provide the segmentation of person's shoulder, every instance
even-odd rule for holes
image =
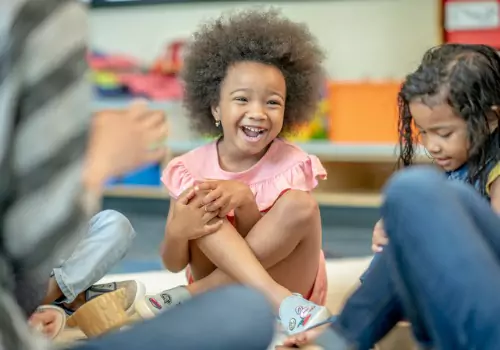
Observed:
[[[309,192],[313,190],[318,184],[318,180],[326,179],[327,173],[323,166],[317,157],[309,154],[296,145],[281,139],[276,139],[271,146],[265,157],[265,163],[259,170],[259,174],[250,187],[255,195],[259,209],[263,210],[272,206],[276,200],[280,195],[288,190],[299,190]]]
[[[275,161],[279,164],[287,165],[303,161],[312,156],[306,152],[301,148],[297,145],[286,140],[281,138],[278,138],[274,140],[269,152],[266,155],[269,160]]]
[[[206,162],[211,162],[212,151],[215,146],[215,142],[212,142],[196,148],[182,155],[173,158],[167,165],[165,169],[162,173],[161,181],[166,187],[172,197],[176,198],[185,190],[193,185],[197,179],[203,178],[202,174],[206,164]]]
[[[312,166],[323,168],[322,164],[316,156],[308,153],[295,144],[280,138],[279,138],[274,141],[267,155],[267,162],[273,165],[278,172],[285,171],[298,165],[306,163]]]

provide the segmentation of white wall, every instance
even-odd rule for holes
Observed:
[[[438,19],[438,0],[355,0],[333,1],[267,2],[281,8],[286,15],[295,20],[307,23],[329,55],[325,64],[332,78],[341,80],[362,79],[379,79],[402,78],[415,66],[426,49],[438,43],[439,36]],[[218,16],[223,11],[243,7],[241,3],[224,3],[153,6],[91,11],[90,17],[91,33],[90,41],[94,48],[130,54],[147,62],[151,62],[159,53],[166,42],[180,38],[188,37],[201,21]],[[254,6],[265,2],[248,1],[244,6]]]

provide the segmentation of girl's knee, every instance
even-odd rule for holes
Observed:
[[[310,193],[298,190],[289,190],[278,199],[275,206],[279,209],[278,213],[283,216],[283,220],[294,222],[294,225],[312,221],[319,218],[319,207],[317,202]]]

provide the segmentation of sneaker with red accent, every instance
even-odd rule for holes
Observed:
[[[162,312],[163,312],[184,302],[187,300],[191,299],[191,295],[188,291],[184,286],[180,286],[164,291],[155,295],[147,295],[139,300],[135,302],[135,309],[138,314],[143,318],[151,318]]]
[[[282,301],[279,311],[279,318],[282,326],[287,334],[291,335],[303,332],[309,329],[314,328],[329,321],[332,315],[326,307],[315,304],[305,299],[300,294],[293,294]]]

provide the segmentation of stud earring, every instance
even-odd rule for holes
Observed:
[[[216,120],[215,122],[215,126],[218,128],[219,128],[221,124],[220,120]]]

